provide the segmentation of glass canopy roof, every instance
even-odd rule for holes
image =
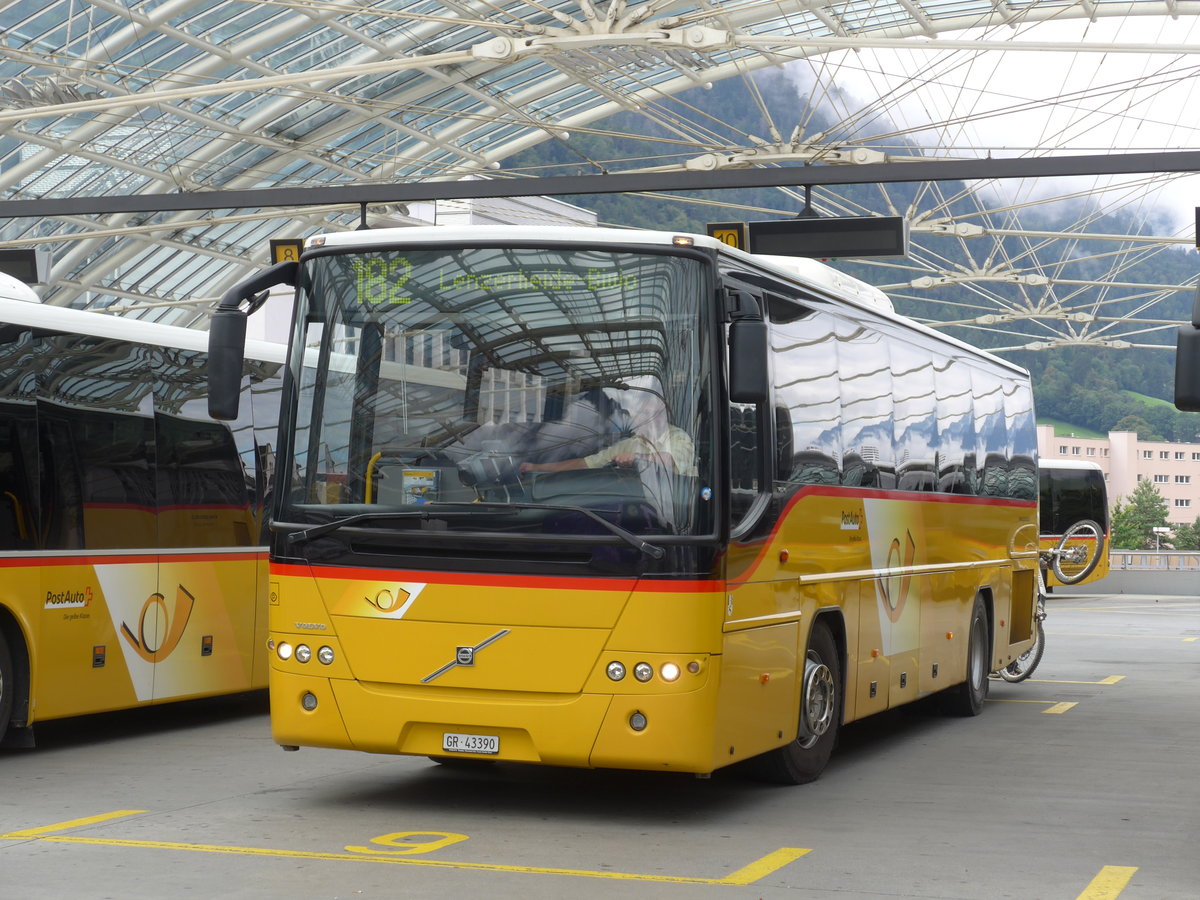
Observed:
[[[630,0],[303,0],[9,0],[0,12],[0,200],[124,195],[518,176],[499,167],[515,153],[545,140],[567,141],[571,133],[619,110],[658,116],[657,101],[683,90],[768,67],[860,47],[913,46],[953,49],[971,41],[1001,43],[1030,23],[1063,18],[1175,14],[1192,5],[1140,0],[989,1],[981,0],[734,0]],[[44,303],[94,308],[203,328],[212,302],[247,270],[267,263],[268,239],[356,226],[359,209],[327,207],[289,210],[217,209],[205,212],[0,219],[0,248],[40,246],[53,251],[52,277],[38,289]],[[737,149],[687,123],[669,123],[694,156]],[[407,209],[373,209],[377,221],[412,222]],[[633,160],[595,164],[596,171],[637,168]],[[839,162],[840,149],[826,147],[814,162]]]

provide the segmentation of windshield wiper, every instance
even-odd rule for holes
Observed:
[[[467,516],[475,514],[483,508],[522,509],[577,512],[597,523],[635,548],[656,560],[663,558],[666,552],[663,548],[645,541],[637,535],[605,519],[592,510],[583,507],[573,506],[516,502],[484,502],[431,502],[411,511],[375,512],[357,514],[290,533],[287,537],[288,546],[313,539],[345,527],[363,522],[396,518],[420,518],[428,520],[449,513],[459,516]],[[285,526],[272,522],[270,527],[274,530],[284,530]]]
[[[361,513],[289,533],[286,539],[289,547],[301,542],[308,541],[343,528],[363,522],[385,519],[416,518],[428,519],[432,517],[429,510],[422,508],[405,511],[377,512]],[[271,522],[269,528],[274,531],[283,531],[290,526],[281,523]],[[474,504],[461,504],[469,507]],[[466,512],[455,513],[461,516]]]

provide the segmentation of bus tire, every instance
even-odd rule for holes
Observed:
[[[965,680],[960,684],[950,689],[945,695],[945,712],[964,717],[978,716],[982,711],[984,702],[988,694],[990,651],[989,631],[987,614],[983,598],[976,595],[968,627],[968,641]]]
[[[11,718],[14,706],[14,696],[16,685],[12,657],[5,633],[0,629],[0,744],[4,740]]]
[[[801,704],[797,737],[788,744],[755,758],[750,772],[760,780],[782,784],[803,784],[816,780],[824,769],[836,744],[841,715],[843,686],[840,659],[832,633],[825,623],[819,621],[814,624],[805,658],[805,665],[801,689]]]

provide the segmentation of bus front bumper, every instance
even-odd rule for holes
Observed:
[[[608,694],[584,693],[570,695],[461,691],[438,688],[411,688],[293,674],[273,669],[270,676],[272,737],[279,745],[342,748],[378,753],[501,760],[561,766],[709,773],[723,763],[716,760],[712,739],[716,707],[717,678],[708,678],[700,689],[683,693]],[[455,751],[460,746],[485,748],[487,752]]]

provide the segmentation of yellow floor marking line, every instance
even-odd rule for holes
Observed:
[[[1029,683],[1066,684],[1093,685],[1109,685],[1116,684],[1127,676],[1119,675],[1113,675],[1105,678],[1099,681],[1081,681],[1069,680],[1047,679],[1028,679]]]
[[[1047,709],[1043,710],[1043,714],[1063,714],[1079,704],[1076,702],[1058,702]]]
[[[1051,637],[1098,637],[1156,640],[1175,640],[1185,642],[1195,642],[1197,637],[1185,637],[1181,635],[1162,635],[1125,633],[1121,634],[1111,633],[1088,633],[1055,631],[1046,633]]]
[[[711,883],[729,885],[749,885],[784,867],[794,861],[810,853],[812,849],[798,848],[781,848],[720,880]]]
[[[20,839],[39,838],[50,833],[78,828],[129,816],[145,813],[145,810],[119,810],[112,812],[29,829],[12,832],[0,835],[0,839]]]
[[[1110,866],[1105,866],[1075,900],[1115,900],[1127,885],[1134,873],[1138,871],[1138,867]]]
[[[1156,608],[1143,606],[1113,607],[1066,607],[1055,604],[1053,608],[1055,612],[1095,612],[1099,613],[1114,612],[1136,615],[1159,616],[1192,616],[1200,613],[1192,611],[1190,605],[1186,606],[1165,605]]]
[[[445,861],[378,855],[286,850],[250,847],[57,835],[48,832],[106,820],[145,811],[121,811],[116,813],[1,835],[6,838],[21,837],[52,843],[130,848],[157,849],[276,858],[341,861],[525,874],[542,874],[615,880],[684,884],[743,886],[752,884],[811,852],[809,848],[781,848],[722,878],[657,875],[544,867]]]
[[[1042,704],[1044,705],[1049,704],[1049,709],[1043,710],[1043,714],[1062,714],[1079,704],[1076,702],[1063,702],[1048,700],[1026,699],[992,698],[987,698],[987,702]]]

